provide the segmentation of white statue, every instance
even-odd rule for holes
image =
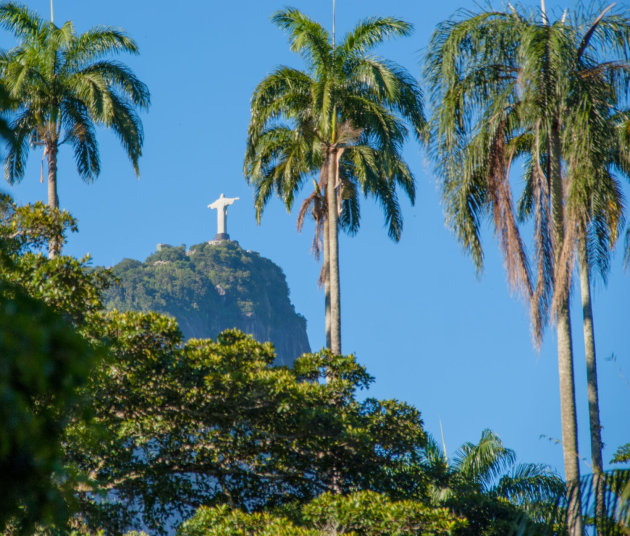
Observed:
[[[229,239],[229,235],[227,233],[227,207],[239,199],[238,197],[232,198],[226,198],[222,192],[220,196],[216,201],[208,205],[208,208],[217,210],[217,239]]]

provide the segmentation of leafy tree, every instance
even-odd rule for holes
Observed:
[[[286,517],[266,512],[250,513],[237,509],[232,509],[227,504],[214,507],[200,507],[193,517],[182,524],[178,530],[178,536],[281,536],[319,536],[319,532],[315,530],[301,527]]]
[[[295,196],[308,176],[318,172],[320,176],[318,203],[325,201],[325,218],[318,218],[324,228],[325,276],[330,298],[330,349],[341,354],[338,234],[340,224],[354,232],[359,226],[358,190],[382,203],[390,236],[397,241],[403,228],[396,188],[401,187],[413,202],[415,193],[413,176],[399,153],[408,132],[406,122],[420,139],[424,125],[420,90],[410,75],[398,65],[371,55],[370,50],[389,37],[408,35],[412,29],[408,23],[394,18],[371,18],[357,25],[338,46],[323,27],[296,10],[289,8],[274,15],[272,21],[288,33],[292,51],[301,55],[307,64],[306,72],[281,66],[259,84],[253,93],[244,172],[249,182],[255,186],[255,202],[258,220],[266,203],[275,191],[290,211]]]
[[[193,518],[183,523],[178,532],[179,536],[235,536],[245,534],[253,536],[331,536],[345,534],[360,536],[382,536],[451,535],[454,529],[465,525],[465,521],[457,517],[444,508],[429,508],[415,501],[393,501],[378,493],[364,491],[350,494],[345,496],[327,493],[302,506],[295,506],[289,516],[284,516],[282,511],[275,513],[257,513],[251,514],[231,509],[227,505],[211,508],[203,507],[198,510]]]
[[[82,326],[89,317],[102,309],[102,293],[109,285],[111,281],[110,272],[106,270],[98,272],[88,271],[89,255],[80,260],[64,256],[48,259],[42,252],[53,242],[61,245],[65,242],[67,233],[77,231],[77,221],[66,212],[51,208],[40,202],[17,207],[8,195],[0,195],[0,236],[5,246],[4,262],[1,263],[3,278],[16,285],[33,298],[44,302],[56,312],[69,320],[77,327]]]
[[[121,529],[140,519],[158,531],[188,516],[196,506],[227,504],[234,507],[256,510],[294,500],[306,501],[328,490],[372,489],[394,494],[402,492],[419,460],[419,448],[425,442],[419,412],[410,406],[396,401],[356,400],[354,391],[366,387],[372,379],[351,357],[334,356],[330,353],[308,354],[297,360],[293,369],[270,366],[275,356],[271,347],[233,330],[222,333],[217,340],[191,340],[184,344],[174,320],[154,313],[123,313],[111,312],[90,323],[90,339],[106,342],[111,356],[93,375],[86,391],[92,396],[96,420],[102,431],[96,435],[79,427],[68,430],[68,458],[77,468],[91,477],[91,485],[79,491],[83,518],[89,526]]]
[[[626,443],[626,444],[619,447],[615,453],[611,463],[621,463],[630,462],[630,443]]]
[[[121,31],[106,27],[97,27],[77,36],[70,20],[60,27],[47,22],[25,7],[11,2],[0,5],[0,25],[12,32],[21,41],[18,46],[3,54],[0,60],[0,76],[17,108],[16,116],[11,126],[15,135],[15,143],[11,145],[5,164],[5,176],[11,184],[23,178],[29,148],[34,145],[43,146],[48,162],[48,203],[51,208],[58,208],[57,181],[57,154],[60,146],[67,142],[72,145],[79,175],[86,181],[93,181],[101,171],[95,129],[96,125],[112,128],[119,138],[137,173],[143,139],[142,126],[135,109],[149,106],[149,90],[124,64],[105,59],[108,55],[125,52],[134,54],[138,51],[136,43]],[[59,245],[52,242],[50,249],[50,256],[58,254]]]
[[[3,224],[0,252],[0,391],[0,472],[3,491],[0,495],[0,529],[4,533],[29,533],[42,524],[64,524],[71,512],[67,505],[71,502],[75,482],[74,474],[64,463],[62,443],[65,428],[70,421],[86,424],[87,416],[77,389],[84,384],[95,359],[95,352],[77,333],[70,322],[40,299],[32,298],[16,281],[15,275],[22,269],[15,265],[9,252],[16,250],[23,237],[13,239],[7,236],[7,229]]]

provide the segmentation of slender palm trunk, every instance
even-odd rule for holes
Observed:
[[[53,142],[49,142],[46,146],[48,161],[48,204],[51,209],[59,209],[59,203],[57,189],[57,153],[58,149],[57,144]],[[52,239],[49,244],[49,258],[54,258],[59,254],[60,246],[58,240]]]
[[[579,264],[580,282],[583,317],[583,326],[587,375],[587,391],[588,395],[592,466],[594,476],[593,483],[596,495],[596,512],[595,527],[599,529],[599,521],[603,514],[604,492],[601,479],[601,475],[603,470],[601,428],[599,414],[598,385],[597,381],[596,358],[592,307],[591,303],[590,276],[585,236],[581,236],[579,242],[578,260]]]
[[[323,269],[325,297],[325,332],[326,348],[331,349],[331,308],[330,285],[329,257],[328,220],[326,217],[323,228],[324,238],[323,249],[324,247],[324,264]]]
[[[579,481],[580,477],[577,438],[577,423],[575,393],[569,292],[557,309],[557,343],[561,413],[562,442],[565,471],[568,491],[568,526],[569,536],[582,536],[581,502],[579,492]],[[555,261],[560,263],[560,253],[564,239],[564,222],[563,189],[561,174],[561,148],[559,130],[559,126],[555,120],[550,130],[550,144],[549,148],[550,158],[551,200],[555,247]],[[568,282],[556,282],[554,284],[568,284]]]
[[[332,353],[341,354],[340,297],[339,274],[338,239],[338,221],[336,188],[337,166],[337,153],[340,149],[336,147],[329,149],[328,158],[327,196],[328,214],[328,235],[330,291],[331,347]]]
[[[568,298],[559,306],[557,321],[557,341],[561,410],[563,455],[568,492],[568,522],[569,536],[582,536],[581,504],[579,483],[580,479],[577,440],[577,426],[573,364],[573,356],[569,298]]]

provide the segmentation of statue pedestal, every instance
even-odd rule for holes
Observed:
[[[233,244],[237,246],[239,245],[239,242],[235,240],[230,239],[228,234],[226,233],[221,233],[216,235],[214,239],[207,242],[208,244],[216,246],[217,245],[224,245],[227,243]]]

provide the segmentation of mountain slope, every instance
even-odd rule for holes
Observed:
[[[121,285],[114,285],[105,296],[107,309],[165,312],[176,318],[185,338],[212,338],[225,329],[236,328],[253,335],[258,341],[271,341],[277,350],[277,364],[290,365],[297,356],[310,351],[306,330],[306,320],[296,312],[289,299],[289,291],[284,274],[277,265],[257,253],[243,250],[234,240],[194,245],[187,252],[184,246],[175,247],[163,245],[143,263],[135,260],[125,259],[111,269]]]

